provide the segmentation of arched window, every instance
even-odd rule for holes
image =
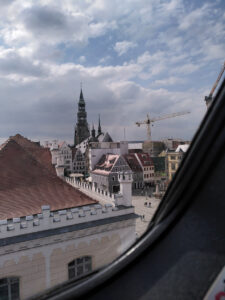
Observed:
[[[19,278],[17,277],[11,277],[7,278],[4,278],[0,279],[0,299],[11,300],[18,300],[20,299],[19,294]]]
[[[74,260],[68,264],[68,269],[69,279],[72,279],[77,278],[83,275],[83,274],[90,273],[88,272],[92,271],[92,258],[89,256],[83,256],[85,257],[81,257]]]

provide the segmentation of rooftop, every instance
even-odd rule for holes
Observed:
[[[142,169],[134,153],[129,153],[131,154],[125,154],[124,157],[132,171],[135,172],[142,172]]]
[[[144,166],[149,166],[153,165],[153,162],[149,154],[147,153],[136,153],[135,155],[137,156],[140,161],[143,167]]]
[[[182,144],[184,145],[179,145],[175,151],[176,152],[186,152],[189,146],[189,144]]]
[[[49,149],[43,148],[36,143],[30,141],[20,135],[17,135],[9,138],[0,151],[0,209],[0,219],[6,219],[41,213],[41,205],[50,205],[52,211],[74,207],[77,207],[96,203],[96,201],[85,195],[68,184],[58,177],[57,176],[54,169],[51,164],[51,155]]]
[[[101,159],[99,161],[96,165],[95,168],[92,173],[104,174],[105,175],[109,174],[119,157],[119,155],[111,154],[105,154],[107,155],[102,155]]]

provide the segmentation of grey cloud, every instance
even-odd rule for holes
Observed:
[[[7,57],[1,58],[0,59],[0,74],[22,74],[20,75],[39,77],[43,76],[47,74],[47,70],[40,64],[39,65],[35,65],[32,61],[27,58],[21,57],[15,53],[11,53],[6,56]]]
[[[16,0],[0,0],[0,7],[5,7],[10,5]]]
[[[101,114],[102,126],[103,130],[109,130],[112,135],[115,139],[121,139],[123,135],[123,128],[127,127],[127,139],[143,139],[147,136],[145,128],[136,128],[135,121],[142,120],[146,117],[146,112],[161,114],[173,112],[173,103],[176,103],[176,111],[182,110],[179,104],[174,101],[170,93],[165,90],[155,90],[143,89],[138,85],[131,82],[122,84],[117,82],[115,87],[109,87],[102,79],[96,78],[83,74],[76,69],[70,71],[63,75],[54,75],[51,79],[39,80],[21,85],[20,83],[13,83],[5,81],[0,84],[1,97],[0,126],[0,137],[12,135],[19,131],[22,134],[31,138],[36,137],[42,138],[51,137],[61,139],[65,139],[72,143],[80,89],[80,79],[84,82],[83,92],[86,103],[89,125],[93,120],[96,125],[99,112]],[[175,120],[170,123],[174,135],[180,134],[181,120]],[[170,131],[162,122],[161,130],[165,130],[163,136],[167,136]],[[184,132],[190,136],[194,133],[192,127]],[[188,125],[195,118],[191,117],[187,122]],[[199,108],[195,110],[199,115]]]
[[[57,10],[53,8],[47,7],[48,6],[40,7],[37,6],[24,10],[22,14],[23,19],[26,26],[29,30],[39,33],[54,30],[52,31],[59,30],[63,30],[68,27],[67,20],[64,14]]]
[[[35,6],[22,11],[20,18],[22,22],[23,22],[27,30],[33,34],[33,38],[37,38],[39,44],[44,42],[44,43],[48,44],[63,43],[67,44],[76,42],[81,43],[86,43],[88,39],[89,35],[89,29],[88,24],[90,20],[86,15],[80,14],[73,15],[69,13],[64,12],[56,8],[48,6]]]

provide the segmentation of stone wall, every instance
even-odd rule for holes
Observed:
[[[19,277],[20,291],[20,298],[25,299],[45,290],[45,289],[53,287],[68,280],[68,263],[75,259],[86,255],[92,257],[92,269],[95,270],[111,262],[121,254],[135,239],[135,227],[134,225],[135,219],[123,221],[82,230],[29,241],[1,247],[0,258],[0,278],[4,278],[14,276]]]
[[[133,207],[125,209],[119,209],[111,204],[107,202],[105,205],[97,204],[87,206],[83,206],[78,208],[73,208],[51,212],[50,209],[50,205],[42,206],[42,213],[37,215],[33,215],[27,216],[23,218],[15,218],[8,220],[0,220],[0,239],[21,235],[25,234],[38,232],[46,230],[59,228],[76,224],[79,224],[108,218],[120,216],[135,212]]]

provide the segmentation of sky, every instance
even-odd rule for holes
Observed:
[[[94,0],[63,0],[44,0],[26,1],[0,0],[0,141],[18,133],[33,140],[44,140],[59,139],[72,143],[81,83],[86,106],[89,126],[97,125],[98,115],[101,114],[102,129],[109,132],[114,140],[123,140],[125,131],[127,140],[145,140],[147,131],[145,127],[137,127],[134,122],[145,120],[147,112],[152,117],[189,110],[191,114],[156,122],[152,128],[152,139],[157,140],[168,137],[191,139],[206,111],[204,97],[208,95],[219,73],[225,57],[225,1],[167,0]]]

